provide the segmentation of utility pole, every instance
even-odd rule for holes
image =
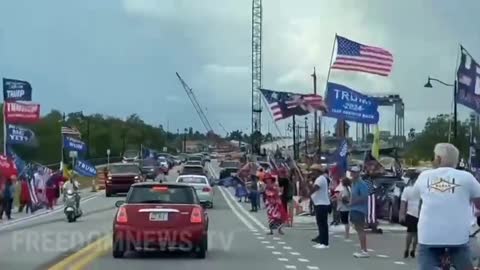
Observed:
[[[308,158],[308,119],[309,118],[305,117],[305,154]]]
[[[318,114],[316,110],[314,113],[314,144],[315,146],[319,146],[319,143],[316,141],[318,137]],[[317,81],[316,70],[314,66],[314,70],[312,75],[311,75],[313,78],[313,92],[316,96],[317,92]]]
[[[296,133],[296,122],[295,115],[293,115],[292,119],[292,123],[293,139],[293,148],[294,156],[294,160],[296,160],[298,159],[297,154],[297,150]]]

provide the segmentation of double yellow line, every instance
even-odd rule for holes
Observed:
[[[68,269],[75,270],[79,270],[83,269],[87,266],[97,258],[107,253],[111,249],[112,245],[112,234],[108,234],[91,243],[77,252],[71,255],[49,268],[48,270],[63,270]]]

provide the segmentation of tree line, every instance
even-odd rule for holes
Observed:
[[[81,133],[81,140],[88,144],[89,151],[85,155],[84,159],[92,159],[105,158],[107,154],[107,149],[110,149],[110,156],[113,157],[121,156],[125,150],[130,148],[139,149],[141,144],[149,148],[162,151],[165,146],[170,153],[175,153],[182,148],[182,143],[185,138],[189,140],[202,140],[206,138],[206,135],[194,130],[191,127],[187,129],[187,133],[183,130],[179,130],[174,133],[165,130],[162,125],[156,126],[151,125],[143,121],[137,114],[133,114],[125,119],[99,114],[85,115],[81,112],[72,112],[65,115],[61,112],[57,110],[53,110],[42,117],[38,123],[27,126],[35,133],[38,143],[37,147],[30,147],[19,145],[12,146],[16,153],[25,160],[30,161],[34,161],[43,164],[49,164],[58,163],[61,158],[62,137],[61,132],[61,126],[76,127]],[[1,140],[3,146],[3,128],[1,131]],[[3,126],[3,116],[0,121]]]

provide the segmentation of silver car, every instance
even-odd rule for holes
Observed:
[[[197,175],[182,175],[177,178],[176,183],[182,183],[187,184],[195,188],[196,192],[201,203],[208,208],[213,208],[214,191],[208,180],[207,176]]]

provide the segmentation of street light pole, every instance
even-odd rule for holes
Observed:
[[[187,150],[186,147],[187,133],[188,131],[186,127],[184,130],[184,137],[183,150],[184,148],[183,152],[186,153]]]
[[[444,85],[448,87],[453,87],[453,100],[454,104],[453,113],[453,133],[454,143],[456,142],[457,136],[457,113],[458,115],[457,106],[457,82],[455,79],[454,84],[449,84],[442,81],[438,79],[430,77],[428,77],[427,83],[423,86],[426,88],[431,88],[433,87],[431,83],[433,81],[437,82]]]

